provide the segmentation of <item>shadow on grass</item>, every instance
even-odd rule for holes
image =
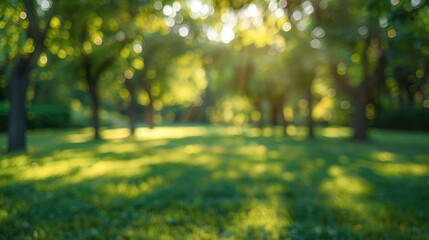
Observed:
[[[297,140],[272,136],[249,135],[245,132],[227,135],[209,132],[198,136],[187,136],[182,138],[126,139],[87,143],[60,143],[50,151],[42,152],[29,157],[19,156],[1,161],[3,171],[0,180],[0,237],[7,239],[14,238],[69,239],[203,239],[322,239],[395,239],[408,238],[423,239],[428,237],[428,161],[429,153],[423,148],[408,146],[404,150],[381,144],[357,144],[335,140]]]

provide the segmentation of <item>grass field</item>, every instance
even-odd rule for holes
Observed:
[[[299,129],[289,128],[292,137],[284,137],[276,131],[227,127],[182,126],[178,127],[160,127],[153,130],[139,128],[135,139],[127,139],[127,129],[109,129],[102,131],[103,141],[88,141],[91,137],[90,130],[56,131],[42,131],[30,133],[29,155],[4,155],[0,157],[0,239],[429,239],[429,135],[414,133],[372,131],[370,143],[357,143],[347,140],[350,130],[343,128],[318,129],[318,140],[304,140]],[[0,135],[0,149],[5,147],[6,137]]]

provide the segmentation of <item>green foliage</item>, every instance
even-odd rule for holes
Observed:
[[[92,136],[88,130],[31,133],[29,140],[32,151],[29,155],[0,156],[0,237],[9,239],[251,239],[428,239],[429,219],[427,183],[429,177],[427,136],[422,134],[400,133],[380,131],[372,132],[373,144],[345,142],[343,137],[351,133],[349,129],[323,128],[318,133],[323,140],[300,140],[303,135],[294,135],[290,138],[283,138],[271,129],[244,129],[225,127],[160,127],[153,130],[139,128],[135,139],[124,138],[127,134],[127,129],[108,129],[101,133],[107,141],[87,142]],[[5,138],[0,135],[0,146],[4,146]]]
[[[30,129],[58,128],[66,128],[70,127],[71,121],[70,110],[67,106],[51,104],[33,104],[28,108],[27,115],[27,128]],[[0,131],[3,132],[7,130],[8,122],[9,105],[5,102],[0,102]]]
[[[377,128],[388,129],[412,130],[417,131],[429,131],[429,109],[409,109],[407,110],[385,110],[378,112],[374,120],[373,127]]]
[[[5,132],[7,130],[8,120],[8,115],[9,109],[10,107],[8,103],[4,101],[0,101],[0,132]]]
[[[67,106],[57,105],[51,104],[53,105],[36,104],[31,106],[27,114],[28,122],[28,129],[54,128],[68,128],[70,125],[70,110]]]

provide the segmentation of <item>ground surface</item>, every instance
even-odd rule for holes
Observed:
[[[288,132],[296,137],[284,137],[272,130],[244,129],[221,127],[161,127],[154,130],[140,128],[135,139],[126,138],[127,129],[103,130],[104,141],[90,142],[90,130],[34,132],[29,135],[30,155],[4,155],[0,157],[0,239],[289,239],[429,239],[429,136],[425,134],[371,131],[371,143],[355,143],[343,138],[349,134],[349,129],[335,128],[319,129],[317,140],[302,140],[299,132],[292,128]],[[5,135],[0,135],[0,148],[5,146]]]

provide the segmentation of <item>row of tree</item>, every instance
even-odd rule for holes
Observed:
[[[78,1],[23,0],[1,2],[0,7],[5,10],[0,14],[0,80],[0,100],[9,103],[8,126],[8,152],[26,149],[26,113],[29,105],[37,102],[71,104],[77,101],[89,104],[91,111],[91,120],[95,139],[100,138],[100,109],[108,103],[125,106],[130,123],[131,135],[135,131],[136,123],[141,117],[142,104],[147,123],[153,127],[155,114],[166,106],[185,106],[184,120],[195,119],[214,122],[235,118],[238,122],[253,121],[261,127],[266,119],[271,125],[285,125],[291,121],[290,112],[305,112],[309,138],[314,136],[314,114],[328,105],[333,109],[332,99],[338,99],[340,108],[349,113],[353,112],[354,139],[367,140],[368,119],[374,118],[375,113],[391,109],[429,109],[429,30],[429,7],[426,1],[391,0],[387,1],[365,0],[332,1],[328,0],[229,1],[145,1],[109,0],[101,2],[92,0]],[[322,115],[330,115],[326,108]]]

